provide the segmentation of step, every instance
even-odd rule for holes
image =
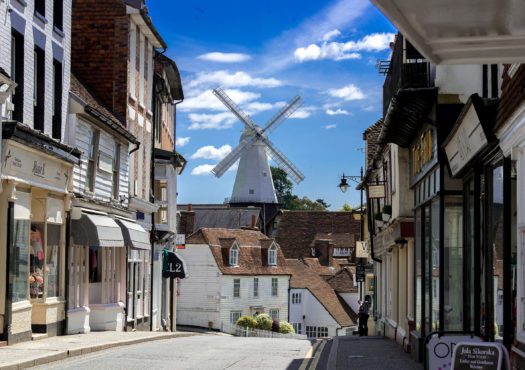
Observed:
[[[48,338],[48,334],[46,333],[33,333],[32,335],[32,339],[33,341]]]

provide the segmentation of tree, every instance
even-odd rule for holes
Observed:
[[[317,210],[324,211],[331,206],[322,199],[318,199],[314,201],[305,196],[301,198],[292,193],[293,187],[293,183],[289,180],[286,172],[280,168],[272,166],[270,167],[274,186],[279,203],[283,204],[283,209],[292,210]]]
[[[352,212],[353,210],[352,206],[349,203],[345,202],[340,210],[341,211],[348,212]]]

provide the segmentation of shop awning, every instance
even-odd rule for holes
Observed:
[[[119,226],[112,218],[106,215],[98,214],[94,214],[82,212],[80,219],[72,219],[72,236],[74,245],[104,247],[125,247],[123,235]]]
[[[117,218],[115,220],[121,228],[122,233],[124,237],[124,243],[126,247],[138,249],[149,250],[151,249],[150,234],[141,226],[133,221]]]

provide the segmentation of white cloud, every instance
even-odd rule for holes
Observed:
[[[191,175],[197,175],[195,176],[206,175],[211,175],[211,170],[216,166],[214,165],[208,164],[204,164],[196,167],[191,171]]]
[[[304,119],[310,117],[313,111],[317,110],[316,109],[315,107],[310,107],[306,106],[308,107],[302,107],[296,110],[289,118],[292,119]]]
[[[294,53],[295,61],[302,62],[314,60],[329,59],[337,61],[349,59],[357,59],[362,58],[360,52],[375,52],[389,49],[390,43],[394,40],[395,34],[391,33],[376,33],[364,36],[362,39],[356,41],[340,42],[329,42],[326,39],[321,45],[311,44],[305,47],[297,48]]]
[[[232,151],[232,146],[226,144],[218,148],[211,145],[205,146],[198,149],[191,157],[193,159],[214,159],[221,160]]]
[[[212,92],[212,90],[206,90],[184,100],[180,105],[180,111],[189,111],[201,109],[220,111],[226,111],[227,109],[224,105]],[[234,89],[225,90],[226,93],[237,105],[253,101],[259,98],[261,94]]]
[[[192,130],[213,129],[219,130],[223,129],[227,129],[232,128],[237,119],[231,112],[227,111],[222,113],[213,114],[195,113],[190,113],[188,117],[191,123],[188,129]]]
[[[182,147],[189,143],[190,139],[190,137],[180,137],[176,138],[176,146],[178,147]]]
[[[247,55],[248,54],[236,53],[212,52],[200,55],[196,58],[203,60],[222,63],[230,63],[243,62],[251,59],[251,56]]]
[[[365,98],[364,94],[358,87],[353,84],[349,84],[349,85],[343,87],[339,89],[330,89],[327,93],[332,96],[337,98],[341,98],[347,101],[356,100],[361,100]]]
[[[322,40],[325,41],[329,41],[341,35],[341,33],[338,29],[334,29],[334,30],[327,32],[323,35]]]
[[[333,129],[337,127],[337,125],[335,124],[330,124],[323,127],[326,129]]]
[[[371,106],[367,106],[362,109],[365,111],[370,112],[374,110],[375,108],[374,106],[370,105]]]
[[[330,109],[328,109],[324,112],[328,115],[351,115],[349,114],[351,113],[346,110],[338,108],[339,109],[334,110]]]
[[[194,79],[193,79],[187,84],[189,89],[204,86],[209,86],[214,87],[219,86],[225,88],[231,87],[235,88],[244,87],[248,87],[269,88],[281,86],[283,84],[280,80],[273,78],[265,78],[253,77],[249,74],[243,71],[239,71],[232,73],[222,70],[217,71],[198,73]]]

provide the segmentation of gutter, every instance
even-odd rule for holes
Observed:
[[[138,150],[139,150],[141,143],[138,141],[136,141],[135,144],[135,148],[134,148],[130,151],[127,153],[130,155]]]

